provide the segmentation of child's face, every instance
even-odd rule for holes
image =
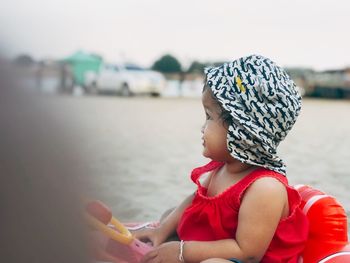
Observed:
[[[206,120],[201,130],[202,134],[203,148],[203,155],[208,158],[218,161],[225,161],[230,155],[227,148],[227,128],[224,126],[223,121],[220,117],[220,108],[216,101],[212,97],[212,95],[208,88],[202,93],[202,102],[205,112],[206,116]]]

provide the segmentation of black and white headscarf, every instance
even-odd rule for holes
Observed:
[[[228,128],[227,145],[229,151],[233,157],[245,163],[252,164],[276,171],[285,175],[286,173],[286,167],[283,161],[277,156],[276,149],[280,142],[284,139],[296,120],[301,108],[301,97],[295,84],[283,69],[267,58],[257,55],[248,56],[240,58],[230,63],[226,63],[218,67],[208,68],[205,69],[207,84],[211,89],[215,97],[224,109],[229,112],[232,117],[232,121]]]

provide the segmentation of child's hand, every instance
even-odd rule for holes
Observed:
[[[158,246],[165,241],[166,237],[162,234],[161,228],[157,227],[155,228],[146,228],[135,231],[132,231],[133,236],[143,242],[147,243],[151,242],[152,244],[152,246],[156,247]]]
[[[148,253],[142,258],[141,263],[180,263],[179,258],[180,242],[176,241],[172,241],[174,242],[168,242],[161,245],[157,247]]]

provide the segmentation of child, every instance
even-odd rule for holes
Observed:
[[[202,129],[203,155],[213,160],[205,166],[192,170],[191,178],[198,186],[198,190],[187,198],[161,222],[159,228],[147,229],[135,233],[136,238],[151,240],[156,248],[144,257],[143,262],[207,262],[266,262],[270,263],[281,262],[296,263],[304,247],[308,231],[308,224],[305,216],[299,208],[300,198],[296,190],[289,186],[285,176],[286,172],[284,163],[276,154],[276,148],[285,137],[295,122],[301,107],[301,98],[294,83],[283,69],[267,58],[261,56],[254,55],[241,58],[216,68],[210,68],[205,71],[206,79],[202,97],[206,120]],[[176,231],[181,241],[165,242]],[[200,182],[200,177],[205,177],[204,181]]]

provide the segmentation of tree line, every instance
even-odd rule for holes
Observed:
[[[206,63],[200,62],[196,60],[192,62],[188,68],[186,69],[183,67],[177,58],[170,54],[165,54],[158,59],[152,64],[151,69],[158,71],[162,73],[169,74],[192,73],[203,74],[204,68],[208,66],[215,66],[223,64],[225,62]],[[14,59],[14,62],[18,65],[29,66],[35,63],[35,61],[30,55],[26,54],[21,54]]]
[[[211,66],[215,66],[223,64],[225,62],[205,63],[197,61],[193,61],[190,65],[188,69],[185,70],[177,58],[169,54],[165,54],[167,55],[164,55],[154,62],[151,68],[154,70],[164,73],[195,73],[202,74],[204,70],[205,67]]]

